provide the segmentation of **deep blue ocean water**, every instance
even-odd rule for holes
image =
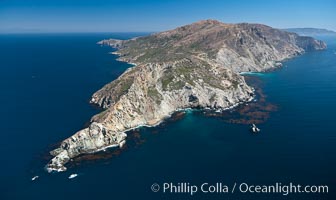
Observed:
[[[257,76],[261,81],[261,88],[267,96],[267,100],[278,107],[263,124],[258,125],[263,131],[255,136],[249,132],[247,125],[226,123],[219,118],[205,116],[196,112],[188,112],[182,119],[165,122],[156,128],[140,128],[130,136],[126,147],[123,151],[113,150],[96,154],[94,158],[86,158],[72,164],[67,172],[48,174],[42,168],[48,161],[48,153],[57,143],[84,127],[91,117],[100,110],[88,104],[91,94],[121,74],[130,65],[116,61],[116,56],[109,54],[110,48],[96,45],[97,41],[107,38],[129,38],[139,34],[30,34],[26,35],[0,35],[0,87],[1,132],[0,199],[150,199],[335,199],[336,175],[336,125],[335,121],[336,75],[336,38],[323,38],[328,44],[328,50],[317,52],[311,52],[285,62],[282,69]],[[278,194],[242,194],[238,192],[233,194],[174,194],[153,193],[149,187],[154,183],[162,184],[164,182],[199,184],[205,182],[213,183],[222,182],[230,186],[244,182],[251,184],[272,184],[279,182],[283,184],[294,183],[304,185],[329,185],[329,194],[292,194],[285,196]],[[80,175],[71,181],[67,178],[72,172]],[[34,182],[30,180],[35,174],[41,177]]]

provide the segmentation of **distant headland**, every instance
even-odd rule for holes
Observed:
[[[299,34],[297,35],[305,36],[309,36],[313,37],[318,36],[336,36],[336,32],[331,30],[324,29],[312,28],[290,28],[286,29],[282,29],[289,32],[293,32]]]

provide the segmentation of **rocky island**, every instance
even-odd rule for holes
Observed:
[[[108,45],[116,49],[115,54],[119,55],[118,60],[134,64],[134,66],[126,70],[121,76],[93,94],[91,102],[103,108],[102,112],[92,117],[89,127],[79,131],[72,136],[64,140],[59,147],[50,153],[55,157],[46,165],[47,171],[63,171],[67,169],[63,166],[73,158],[82,154],[91,153],[113,146],[124,146],[126,139],[126,131],[142,126],[154,126],[178,110],[189,108],[195,108],[226,109],[251,100],[255,94],[253,88],[247,85],[241,72],[262,72],[280,67],[282,61],[312,50],[321,50],[326,48],[326,44],[311,37],[300,36],[294,33],[287,32],[264,25],[243,23],[237,24],[227,24],[214,20],[205,20],[171,30],[126,40],[106,39],[97,44]]]

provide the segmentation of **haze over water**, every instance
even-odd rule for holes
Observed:
[[[0,167],[0,199],[137,199],[187,198],[242,199],[284,199],[282,195],[248,194],[198,194],[192,197],[187,194],[170,194],[154,193],[149,189],[153,183],[174,182],[188,182],[192,184],[222,182],[231,186],[234,182],[254,184],[293,183],[305,185],[329,185],[329,194],[289,195],[286,199],[334,199],[336,183],[336,157],[335,152],[336,140],[334,119],[336,91],[336,38],[321,38],[329,44],[326,51],[310,52],[285,62],[282,69],[259,76],[263,91],[267,96],[267,100],[278,107],[277,111],[271,113],[270,118],[259,126],[262,130],[260,134],[254,135],[249,132],[247,125],[231,124],[223,122],[220,118],[206,117],[198,112],[187,113],[182,119],[166,122],[156,128],[141,128],[129,136],[127,146],[120,154],[113,149],[96,155],[106,158],[92,161],[82,161],[70,166],[68,172],[49,174],[42,169],[48,161],[45,157],[53,145],[68,137],[85,126],[92,116],[100,111],[88,104],[91,95],[105,84],[118,77],[130,65],[116,61],[116,56],[109,54],[110,48],[96,45],[97,41],[111,37],[123,39],[143,34],[20,34],[18,35],[0,35],[0,84],[2,95],[0,100],[1,110],[1,141],[2,163]],[[80,175],[71,181],[67,178],[72,172]],[[41,177],[34,182],[29,179],[36,175]]]

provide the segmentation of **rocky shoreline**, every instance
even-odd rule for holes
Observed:
[[[266,107],[270,106],[275,106],[269,103],[266,103],[262,93],[261,92],[262,88],[259,84],[254,81],[259,77],[255,77],[252,82],[250,80],[249,83],[255,88],[255,95],[251,101],[247,102],[242,102],[234,107],[229,109],[224,109],[220,112],[216,112],[219,110],[208,108],[193,108],[179,109],[174,112],[168,117],[164,119],[159,123],[152,126],[147,125],[143,126],[136,127],[130,130],[124,131],[127,135],[127,143],[121,148],[116,148],[119,146],[114,146],[108,147],[98,150],[94,153],[82,154],[77,157],[73,158],[69,164],[68,162],[68,168],[70,169],[81,165],[94,164],[98,162],[106,164],[110,163],[112,157],[118,156],[126,150],[132,148],[137,147],[145,142],[146,138],[143,138],[141,128],[150,128],[152,134],[158,134],[163,128],[163,130],[172,123],[173,123],[184,118],[187,114],[192,112],[193,115],[200,115],[203,117],[214,117],[218,119],[222,120],[227,123],[248,124],[248,125],[253,123],[257,124],[265,122],[264,120],[260,121],[259,116],[253,114],[251,117],[250,113],[252,113],[256,110],[263,112],[271,112],[277,110],[273,107],[271,109]],[[51,156],[44,156],[44,160],[49,160]],[[251,118],[246,121],[241,121],[247,117]]]
[[[244,77],[238,73],[243,72],[260,72],[281,67],[279,63],[283,60],[299,55],[309,50],[320,50],[326,48],[324,43],[309,37],[301,37],[295,34],[282,31],[264,25],[254,24],[226,24],[213,20],[205,20],[181,27],[173,30],[128,40],[117,40],[111,39],[102,41],[97,44],[108,45],[118,50],[114,54],[120,55],[117,59],[135,65],[128,69],[118,78],[93,94],[90,102],[104,109],[102,112],[92,117],[90,126],[78,132],[63,141],[60,147],[50,152],[55,157],[45,166],[48,172],[66,170],[65,164],[80,155],[94,153],[110,147],[121,147],[125,144],[127,136],[125,132],[141,126],[154,126],[159,124],[178,110],[190,108],[198,108],[222,111],[253,100],[254,94],[253,88],[246,83]]]

